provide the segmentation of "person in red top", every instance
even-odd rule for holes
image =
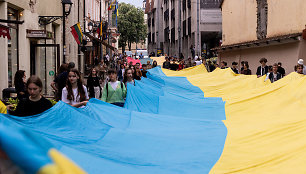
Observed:
[[[184,69],[185,65],[184,60],[181,60],[178,66],[178,70],[177,68],[178,71]]]

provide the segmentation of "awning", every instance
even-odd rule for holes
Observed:
[[[0,24],[0,37],[4,36],[3,37],[5,38],[6,37],[10,40],[11,39],[9,31],[9,27],[5,26]]]
[[[106,47],[111,49],[111,50],[115,51],[116,48],[111,45],[108,44],[104,42],[100,39],[93,36],[88,33],[84,33],[84,35],[85,35],[91,39],[91,40],[95,40],[99,42],[100,43],[102,43],[102,45],[106,46]]]

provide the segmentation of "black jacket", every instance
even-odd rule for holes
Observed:
[[[90,98],[94,98],[95,96],[94,87],[99,87],[100,89],[100,98],[101,96],[101,88],[99,80],[100,80],[99,77],[95,77],[89,76],[87,80],[87,87],[89,91],[89,96]]]
[[[271,82],[272,83],[282,78],[282,76],[278,71],[276,77],[275,79],[272,71],[269,75],[269,78]]]
[[[260,65],[257,69],[256,75],[261,75],[263,76],[264,75],[268,73],[268,66],[266,66],[262,69],[262,65],[261,67]],[[263,69],[262,75],[261,73],[261,69],[262,71]]]

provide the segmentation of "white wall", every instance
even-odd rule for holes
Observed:
[[[8,53],[7,55],[8,45],[7,38],[0,37],[0,53],[2,53],[2,55],[0,57],[0,63],[1,61],[0,68],[0,98],[2,98],[2,91],[3,89],[8,87]],[[6,19],[7,13],[7,3],[5,2],[0,2],[0,18],[2,19]]]

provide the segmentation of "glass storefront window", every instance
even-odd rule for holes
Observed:
[[[8,40],[8,86],[11,87],[13,86],[14,77],[15,73],[18,69],[18,28],[16,24],[9,24],[10,29],[9,30],[11,38],[12,39]],[[18,11],[10,8],[8,8],[7,15],[7,19],[10,20],[18,20]]]

